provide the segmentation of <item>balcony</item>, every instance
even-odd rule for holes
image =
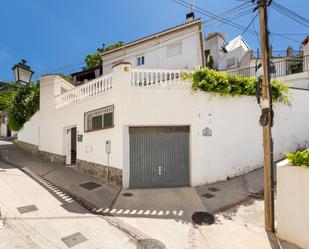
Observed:
[[[275,67],[276,71],[276,72],[271,74],[272,78],[290,75],[304,72],[309,71],[309,55],[305,56],[288,57],[284,59],[273,63]],[[238,76],[247,77],[255,77],[256,69],[256,67],[247,67],[249,68],[245,68],[236,70],[228,71],[228,73]]]

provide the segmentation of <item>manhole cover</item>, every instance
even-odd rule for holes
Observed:
[[[165,249],[167,248],[161,241],[154,239],[142,239],[137,242],[137,249]]]
[[[220,191],[220,190],[214,187],[210,187],[207,189],[213,192],[215,192]]]
[[[131,193],[126,192],[126,193],[121,194],[125,197],[130,197],[134,195]]]
[[[77,233],[75,233],[66,237],[64,237],[61,239],[69,248],[81,243],[87,240],[87,239],[84,235],[79,232]]]
[[[209,213],[205,212],[195,212],[192,216],[192,221],[197,224],[200,225],[210,225],[214,223],[215,221],[215,220],[214,216]]]
[[[18,207],[17,209],[21,214],[31,212],[36,211],[39,209],[34,205],[27,205],[29,206]]]
[[[79,186],[88,190],[92,190],[96,188],[103,186],[95,182],[87,182],[85,183],[79,185]]]
[[[202,195],[204,198],[209,199],[214,197],[215,196],[209,193],[206,193]]]

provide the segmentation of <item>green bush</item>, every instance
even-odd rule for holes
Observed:
[[[287,158],[294,166],[309,167],[309,151],[299,151],[293,154],[291,153],[287,153],[285,154]]]
[[[0,111],[4,110],[9,109],[14,99],[14,97],[16,93],[15,91],[3,91],[5,92],[0,92]]]
[[[9,125],[10,129],[14,131],[18,131],[23,127],[24,123],[28,121],[32,116],[39,108],[39,84],[32,84],[19,88],[15,96],[11,106],[8,111]]]
[[[192,89],[195,90],[199,89],[203,91],[215,94],[224,95],[238,96],[245,95],[252,96],[256,96],[256,87],[258,82],[256,78],[252,78],[236,76],[225,72],[220,72],[207,68],[202,68],[202,69],[195,71],[191,73],[183,73],[181,77],[185,80],[192,80]],[[271,82],[272,97],[274,102],[280,102],[285,104],[289,104],[288,93],[289,87],[285,85],[278,81],[275,80]]]

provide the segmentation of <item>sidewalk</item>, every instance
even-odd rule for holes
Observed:
[[[67,167],[62,164],[51,163],[43,161],[31,154],[21,150],[16,145],[9,142],[1,141],[0,159],[8,162],[18,168],[28,168],[37,175],[50,182],[59,188],[70,193],[72,195],[77,199],[84,203],[88,206],[96,208],[111,208],[119,193],[120,188],[112,184],[106,184],[103,180],[91,175],[70,167]],[[97,184],[94,189],[87,189],[79,185],[88,183],[89,183],[89,182]],[[91,184],[88,184],[89,187],[92,188]]]
[[[207,211],[213,214],[227,210],[237,205],[245,202],[249,200],[253,197],[257,199],[263,199],[263,168],[261,168],[256,170],[240,176],[224,181],[212,184],[205,186],[196,187],[197,192],[199,195]]]

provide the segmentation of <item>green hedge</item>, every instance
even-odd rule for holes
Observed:
[[[21,86],[18,90],[11,106],[9,109],[8,115],[9,121],[9,125],[10,129],[14,131],[18,131],[23,127],[24,123],[28,121],[32,116],[39,108],[39,84],[30,84],[30,85],[22,87]]]
[[[220,72],[207,68],[202,68],[202,69],[195,71],[191,73],[183,73],[181,77],[185,80],[192,80],[192,89],[195,90],[199,89],[203,91],[223,96],[224,95],[239,96],[243,95],[252,96],[256,96],[256,88],[257,82],[256,78],[252,78],[236,76],[225,72]],[[285,104],[289,104],[288,91],[289,87],[274,79],[271,83],[272,97],[274,102],[280,102]]]
[[[286,153],[286,156],[287,158],[294,166],[309,167],[309,151],[299,151],[293,154],[291,153]]]

